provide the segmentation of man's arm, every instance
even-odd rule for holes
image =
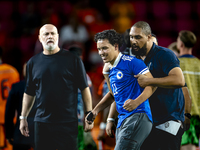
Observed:
[[[35,97],[27,94],[25,93],[24,92],[23,99],[22,109],[21,116],[23,118],[19,119],[21,120],[20,123],[20,130],[22,134],[23,135],[27,137],[29,136],[29,132],[27,120],[28,115],[34,103],[35,99]]]
[[[91,93],[89,87],[86,87],[85,89],[81,91],[83,101],[85,110],[87,112],[92,110],[92,100]]]
[[[106,127],[106,131],[107,135],[113,138],[114,138],[115,128],[116,128],[115,121],[118,115],[118,113],[116,109],[116,102],[114,101],[111,105],[110,110],[108,116],[107,124]]]
[[[188,88],[186,87],[182,87],[182,89],[185,101],[185,113],[190,113],[191,111],[192,102],[191,98],[189,94]]]
[[[177,67],[176,67],[172,69],[171,69],[168,75],[168,76],[160,78],[148,78],[144,75],[135,75],[137,76],[134,76],[138,78],[138,82],[141,87],[152,86],[160,87],[165,88],[179,88],[184,86],[185,85],[185,81],[181,68]]]
[[[110,92],[108,92],[102,99],[95,107],[92,111],[92,112],[96,117],[98,114],[98,113],[110,105],[114,100],[114,98]]]
[[[91,93],[89,87],[86,87],[85,89],[81,91],[83,101],[85,110],[86,112],[87,113],[92,110],[92,100]],[[88,124],[85,120],[85,130],[86,132],[91,130],[93,128],[94,124],[92,123],[93,124]]]
[[[182,89],[185,101],[185,114],[188,113],[190,114],[191,110],[192,101],[190,96],[189,93],[188,88],[186,87],[182,87]],[[184,121],[186,129],[187,131],[190,127],[190,117],[189,119],[186,115],[185,117],[185,121]]]

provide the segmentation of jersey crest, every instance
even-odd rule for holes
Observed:
[[[123,77],[123,73],[120,71],[118,71],[117,74],[117,79],[121,79]]]

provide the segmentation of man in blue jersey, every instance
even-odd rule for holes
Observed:
[[[107,93],[104,97],[96,106],[91,113],[94,115],[93,120],[99,112],[111,104],[115,98],[116,106],[117,110],[119,114],[118,117],[118,123],[116,133],[116,143],[115,150],[130,149],[139,150],[141,145],[146,138],[149,134],[151,130],[152,126],[152,117],[148,99],[156,89],[152,86],[148,86],[143,89],[139,85],[134,75],[143,74],[149,78],[153,78],[151,74],[146,66],[143,61],[132,56],[123,55],[119,50],[119,46],[121,41],[121,35],[114,30],[106,30],[96,34],[94,39],[97,44],[97,48],[100,55],[105,63],[110,63],[110,73],[109,75],[112,92]],[[107,121],[113,121],[112,119]],[[88,123],[92,123],[89,120]]]
[[[181,87],[185,85],[184,77],[179,65],[179,60],[172,51],[166,48],[155,45],[153,42],[148,40],[150,35],[147,31],[151,33],[151,29],[148,23],[141,21],[133,25],[130,31],[130,39],[132,47],[132,51],[134,55],[147,57],[143,60],[148,67],[154,78],[147,78],[143,75],[137,75],[138,79],[138,82],[141,87],[152,86],[156,86],[158,87],[156,91],[149,99],[150,104],[152,112],[153,119],[154,125],[150,134],[143,144],[141,148],[143,150],[151,149],[156,150],[179,150],[180,148],[181,138],[184,131],[183,129],[184,115],[184,98]]]
[[[132,47],[132,53],[137,56],[144,58],[145,56],[144,62],[148,67],[154,78],[147,78],[143,75],[137,75],[139,83],[141,87],[145,87],[151,85],[158,87],[156,91],[149,99],[150,104],[153,118],[154,125],[150,134],[144,142],[141,148],[143,150],[151,149],[156,150],[179,150],[181,142],[182,135],[184,131],[183,129],[184,115],[184,98],[183,93],[181,89],[185,84],[185,82],[182,71],[179,65],[179,61],[175,55],[172,51],[166,48],[155,45],[149,38],[151,37],[151,29],[148,23],[141,21],[133,25],[130,31],[130,39]],[[114,117],[114,105],[112,105],[111,110],[108,117]]]

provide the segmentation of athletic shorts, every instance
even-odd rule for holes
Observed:
[[[147,115],[144,113],[135,113],[127,118],[123,121],[121,126],[116,130],[116,143],[115,150],[140,150],[140,146],[141,146],[143,142],[149,134],[152,128],[152,123],[149,119]]]
[[[190,126],[189,130],[185,131],[182,137],[181,145],[192,144],[197,146],[197,147],[199,146],[199,142],[200,128],[200,119],[198,115],[193,115],[191,119],[190,120]]]
[[[62,150],[77,150],[77,142],[78,128],[78,124],[77,122],[63,123],[47,123],[35,122],[35,134],[34,136],[35,146],[34,150],[57,150],[55,149]]]

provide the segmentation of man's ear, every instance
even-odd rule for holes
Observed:
[[[38,40],[39,38],[40,43],[42,43],[41,40],[40,35],[38,35]]]
[[[148,39],[149,42],[151,40],[152,36],[150,33],[147,37]]]
[[[115,49],[115,50],[119,50],[119,45],[117,44],[114,45]]]
[[[180,45],[180,47],[184,48],[185,46],[185,45],[181,40]]]

